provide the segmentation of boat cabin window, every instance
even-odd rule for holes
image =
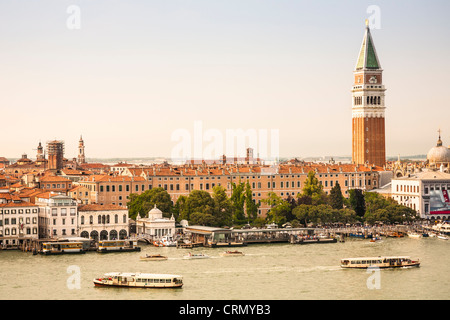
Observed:
[[[173,281],[170,279],[136,279],[137,282],[152,283],[170,283]]]

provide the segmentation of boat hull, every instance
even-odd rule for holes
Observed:
[[[195,259],[206,259],[211,257],[207,256],[184,256],[183,259],[188,259],[186,260]]]
[[[226,252],[219,254],[224,257],[231,257],[244,256],[244,253],[240,252]]]
[[[160,257],[140,257],[140,260],[143,261],[163,261],[169,259],[166,257],[162,256]]]
[[[82,250],[80,251],[75,251],[63,250],[65,251],[60,251],[56,252],[48,251],[40,252],[40,254],[45,255],[55,255],[72,254],[84,254],[87,252]]]
[[[95,287],[106,287],[127,288],[133,288],[154,289],[165,289],[182,288],[183,284],[181,284],[175,285],[177,284],[169,285],[146,285],[138,286],[134,285],[120,284],[106,283],[99,281],[96,278],[93,282]]]
[[[419,261],[418,263],[414,263],[402,265],[384,265],[378,266],[380,265],[361,266],[353,266],[341,265],[342,268],[349,269],[359,269],[378,268],[383,269],[402,268],[406,268],[419,267],[420,265]]]
[[[97,250],[97,252],[102,253],[110,253],[127,252],[137,252],[141,251],[141,248],[139,247],[135,247],[133,248],[126,248],[110,249],[102,248]]]

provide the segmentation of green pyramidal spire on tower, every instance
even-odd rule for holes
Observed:
[[[373,41],[367,21],[366,22],[366,28],[363,40],[358,58],[356,66],[356,70],[367,69],[381,69],[381,67],[378,59]]]

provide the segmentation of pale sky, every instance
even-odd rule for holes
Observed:
[[[450,27],[448,21],[450,1],[403,1],[203,0],[51,0],[0,0],[0,95],[1,117],[0,156],[16,158],[25,153],[34,159],[39,141],[65,140],[67,158],[76,157],[79,137],[83,134],[87,157],[169,157],[177,143],[170,138],[178,130],[186,130],[194,136],[194,122],[200,120],[204,131],[214,130],[225,135],[226,130],[253,129],[279,131],[279,153],[280,157],[343,156],[351,155],[351,89],[354,69],[364,32],[364,20],[375,16],[367,11],[370,6],[377,5],[379,27],[371,31],[382,68],[386,90],[386,152],[388,156],[425,154],[437,143],[437,130],[441,128],[444,145],[450,145],[450,112],[448,76],[450,72]],[[79,8],[79,16],[69,9],[70,5]]]

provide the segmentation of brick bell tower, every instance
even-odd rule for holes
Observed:
[[[367,164],[379,166],[385,165],[386,158],[385,149],[385,88],[382,82],[382,71],[378,58],[368,24],[366,19],[366,27],[364,36],[354,73],[354,82],[352,90],[352,163],[357,164]]]

